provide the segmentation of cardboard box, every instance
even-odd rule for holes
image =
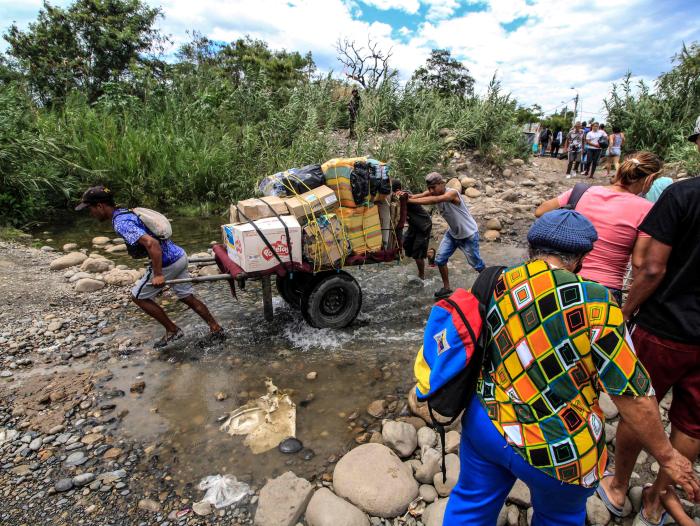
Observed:
[[[319,216],[304,227],[304,256],[314,263],[314,269],[333,267],[340,261],[345,259],[351,251],[349,240],[343,225],[335,214],[330,214]]]
[[[253,198],[239,201],[236,206],[237,212],[240,212],[249,219],[254,221],[260,219],[271,217],[275,217],[275,213],[279,215],[287,215],[288,211],[284,199],[274,196],[267,196],[260,198]],[[235,219],[231,216],[231,222],[233,223],[246,221],[241,214],[237,213]]]
[[[380,224],[380,220],[377,206],[361,207],[352,209],[344,208],[339,211],[339,215],[347,231],[353,252],[357,254],[363,254],[367,252],[374,252],[380,250],[382,245],[382,235]]]
[[[253,226],[248,223],[222,225],[223,240],[229,257],[246,272],[257,272],[267,270],[279,265],[279,261],[269,249]],[[300,263],[302,259],[301,227],[295,218],[289,215],[280,217],[285,225],[277,218],[266,218],[254,221],[255,224],[260,230],[283,262],[293,261]],[[284,225],[287,226],[291,243],[291,259],[289,245],[286,235]]]
[[[326,214],[334,210],[339,207],[339,201],[332,189],[326,186],[322,186],[304,193],[298,196],[292,197],[285,200],[287,208],[289,213],[304,224],[313,214]]]

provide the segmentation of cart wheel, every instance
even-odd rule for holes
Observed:
[[[307,288],[302,297],[301,308],[305,320],[312,326],[318,328],[331,328],[335,329],[347,327],[354,321],[360,310],[362,303],[362,291],[357,281],[349,273],[342,271],[338,272],[332,271],[317,275],[313,283]]]
[[[304,290],[306,289],[311,280],[311,275],[300,272],[294,272],[292,279],[288,273],[285,277],[276,276],[276,287],[281,297],[291,306],[298,309],[301,308],[301,304]]]

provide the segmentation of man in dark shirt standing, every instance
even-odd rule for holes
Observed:
[[[659,401],[672,387],[673,399],[669,412],[672,445],[693,462],[700,452],[700,177],[673,184],[666,189],[638,229],[651,236],[651,241],[638,274],[635,279],[622,313],[627,321],[633,319],[636,326],[632,338],[639,358],[648,371]],[[631,474],[640,449],[638,439],[623,420],[618,427],[615,461],[616,474],[601,481],[600,493],[609,510],[617,515],[613,508],[623,506]],[[664,508],[682,525],[694,523],[685,514],[673,491],[669,476],[662,470],[653,486],[644,490],[640,513],[646,524],[663,524]],[[700,148],[700,116],[693,133],[688,139]]]
[[[359,111],[361,102],[358,88],[353,88],[351,94],[351,98],[348,103],[349,123],[349,137],[354,139],[355,135],[355,125]]]

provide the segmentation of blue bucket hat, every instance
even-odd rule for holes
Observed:
[[[578,254],[586,253],[591,251],[594,243],[598,238],[597,231],[591,222],[583,215],[575,210],[563,209],[558,209],[545,214],[535,221],[528,233],[528,242],[534,248],[557,250],[565,253]]]

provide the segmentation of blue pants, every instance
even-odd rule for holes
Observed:
[[[594,488],[587,488],[577,485],[565,484],[533,467],[508,445],[489,418],[478,397],[474,396],[462,419],[463,430],[460,451],[461,472],[458,482],[450,495],[442,526],[493,526],[509,492],[517,479],[522,480],[530,489],[534,511],[532,526],[583,526],[585,522],[587,498],[594,493]]]
[[[477,231],[472,237],[461,239],[457,239],[452,236],[448,230],[445,234],[438,248],[435,258],[435,263],[439,266],[445,266],[450,258],[457,249],[461,250],[465,255],[469,264],[477,271],[480,272],[485,268],[485,263],[481,260],[479,250],[479,235]]]

